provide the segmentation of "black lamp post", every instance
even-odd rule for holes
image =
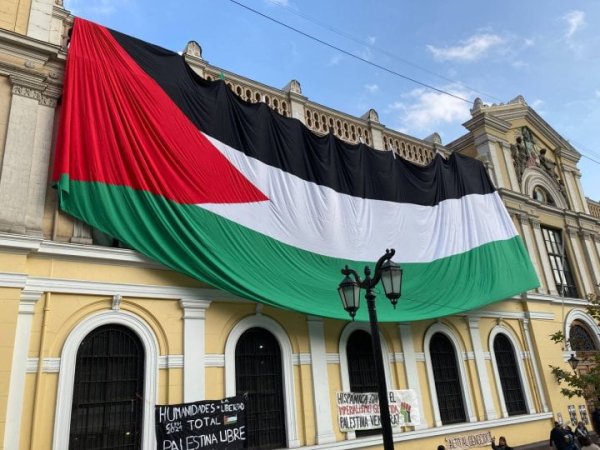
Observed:
[[[353,321],[360,304],[360,290],[365,289],[370,321],[371,335],[375,366],[378,380],[378,393],[384,446],[384,450],[393,450],[394,448],[387,390],[377,316],[376,311],[374,288],[381,280],[386,296],[395,308],[397,302],[401,295],[401,289],[403,270],[391,260],[395,253],[395,249],[387,249],[385,254],[377,261],[373,277],[371,277],[371,269],[367,266],[364,270],[365,277],[362,281],[357,272],[347,266],[341,271],[345,277],[338,287],[338,291],[345,310],[349,313]]]
[[[573,370],[575,371],[580,361],[578,358],[577,359],[574,352],[569,359],[567,361]]]

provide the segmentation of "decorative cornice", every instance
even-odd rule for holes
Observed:
[[[327,364],[340,364],[340,357],[338,353],[327,353],[326,356],[326,360]]]
[[[485,126],[493,129],[502,133],[508,132],[511,128],[511,124],[508,122],[494,115],[484,112],[476,115],[462,125],[471,132],[480,127]]]
[[[312,357],[310,353],[296,353],[292,354],[292,364],[295,365],[308,365],[312,364]]]
[[[206,300],[197,298],[184,298],[179,301],[181,307],[183,311],[183,319],[205,319],[205,315],[206,311],[211,305],[211,301]]]
[[[33,290],[29,290],[25,289],[21,293],[19,308],[19,314],[22,315],[24,314],[29,315],[35,314],[34,313],[35,306],[41,297],[43,293],[42,291]]]
[[[40,101],[42,96],[41,94],[41,90],[26,86],[23,85],[13,84],[12,89],[12,94]]]
[[[205,357],[205,367],[224,367],[225,365],[225,355],[223,354],[206,354]]]
[[[155,299],[183,299],[187,302],[193,301],[196,306],[207,305],[212,301],[246,302],[246,300],[221,290],[206,288],[188,288],[176,286],[144,285],[91,281],[41,277],[31,277],[24,274],[5,272],[0,272],[0,287],[13,287],[25,289],[29,292],[49,292],[69,294],[110,296],[119,295],[126,297],[133,297]]]
[[[160,355],[158,361],[159,369],[163,369],[184,368],[184,355]]]

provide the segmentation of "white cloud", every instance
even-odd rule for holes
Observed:
[[[538,109],[540,107],[544,104],[544,101],[540,99],[535,99],[534,101],[530,103],[530,106],[534,108],[534,109]]]
[[[329,66],[335,66],[339,64],[343,59],[343,55],[339,54],[334,54],[336,55],[332,56],[327,64]]]
[[[494,47],[505,43],[505,39],[498,35],[494,34],[484,33],[475,35],[455,46],[442,48],[439,48],[432,45],[427,45],[428,50],[432,53],[435,59],[441,61],[449,60],[462,61],[472,61],[484,56]]]
[[[362,48],[358,50],[357,55],[361,58],[365,60],[370,61],[372,56],[372,52],[370,47],[364,46]]]
[[[399,113],[398,120],[400,129],[412,134],[432,133],[437,125],[449,124],[466,121],[471,117],[470,112],[471,104],[454,97],[437,92],[420,88],[412,91],[407,95],[407,101],[396,101],[388,106],[388,111]],[[456,96],[468,99],[474,96],[459,85],[449,85],[443,89]]]
[[[585,12],[578,10],[573,10],[563,16],[563,20],[567,22],[567,30],[564,36],[568,39],[572,37],[574,33],[575,33],[585,25]]]
[[[377,92],[379,90],[379,86],[376,84],[366,84],[364,87],[368,92],[373,93]]]

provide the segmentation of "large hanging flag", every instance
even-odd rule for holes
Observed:
[[[397,250],[395,259],[404,269],[403,294],[395,311],[383,297],[377,306],[381,321],[405,321],[444,316],[484,306],[538,286],[537,278],[521,241],[483,165],[475,160],[454,154],[447,160],[439,156],[424,168],[363,145],[350,145],[330,136],[316,136],[297,120],[280,116],[263,103],[251,104],[238,98],[221,79],[210,83],[193,72],[180,55],[81,19],[76,18],[68,55],[54,176],[62,209],[173,269],[250,300],[319,316],[348,319],[336,291],[345,264],[359,270],[377,260],[389,247]],[[367,319],[367,307],[362,307],[356,319]]]

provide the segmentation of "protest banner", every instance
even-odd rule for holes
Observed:
[[[343,432],[381,428],[381,424],[378,394],[374,392],[368,393],[344,392],[337,392],[338,416],[339,429]],[[388,399],[390,411],[390,416],[392,427],[409,426],[414,426],[420,424],[420,414],[415,390],[394,390],[388,392]]]
[[[241,395],[220,400],[210,400],[174,405],[155,405],[155,425],[157,441],[157,450],[196,450],[200,449],[221,450],[235,450],[244,449],[247,437],[246,424],[246,412],[247,396]]]

